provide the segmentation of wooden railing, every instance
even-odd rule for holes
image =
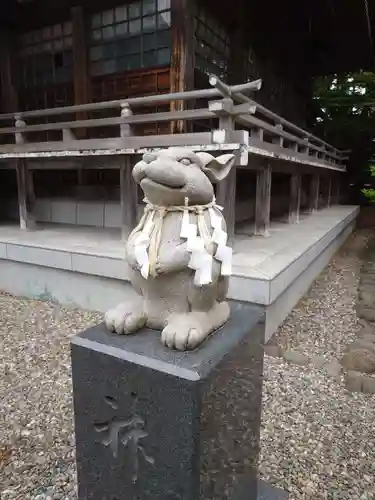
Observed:
[[[253,154],[340,170],[344,170],[348,152],[340,151],[308,132],[281,117],[249,98],[246,94],[261,89],[261,80],[229,87],[212,74],[209,80],[212,88],[206,89],[133,98],[128,99],[6,114],[0,115],[0,159],[38,157],[68,156],[98,154],[130,154],[139,153],[150,148],[159,148],[171,146],[186,146],[198,149],[241,149]],[[184,122],[187,132],[178,134],[140,135],[134,132],[141,125],[179,122]],[[145,113],[139,113],[140,108],[165,105],[177,100],[190,102],[187,110]],[[62,119],[67,115],[85,116],[98,112],[119,113],[111,117],[79,119],[69,121]],[[194,132],[195,125],[212,119],[214,126],[210,132]],[[53,141],[33,139],[33,135],[55,131],[59,139]],[[94,131],[109,129],[115,130],[113,137],[92,138]],[[85,130],[84,138],[78,138],[74,132],[78,129]],[[205,100],[207,105],[198,108],[198,102]]]

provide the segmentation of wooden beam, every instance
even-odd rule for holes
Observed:
[[[330,175],[327,181],[327,207],[330,207],[332,203],[332,178]]]
[[[130,234],[131,230],[135,227],[137,219],[137,185],[132,176],[132,158],[128,156],[125,156],[120,167],[120,191],[121,213],[121,225],[122,239],[126,240]]]
[[[230,48],[229,46],[230,53],[227,71],[227,80],[228,84],[235,84],[239,82],[245,81],[246,75],[246,67],[248,56],[247,50],[248,48],[246,38],[245,28],[247,8],[247,4],[246,0],[238,1],[235,9],[236,15],[236,22],[232,27],[229,34],[230,38]]]
[[[338,175],[334,177],[334,188],[333,203],[338,204],[340,204],[340,180],[341,180],[339,175]]]
[[[341,202],[341,176],[338,176],[337,183],[337,203],[340,204]]]
[[[312,212],[317,211],[319,208],[319,196],[320,190],[319,186],[320,184],[320,180],[319,175],[315,174],[314,174],[311,179],[309,197],[309,211]]]
[[[121,214],[121,227],[122,239],[126,240],[134,227],[135,227],[137,219],[137,185],[132,176],[133,160],[133,156],[125,156],[120,167],[120,192]],[[122,139],[125,139],[131,136],[133,132],[131,125],[125,124],[120,125],[120,134]],[[125,103],[121,108],[121,117],[128,117],[132,116],[132,109]]]
[[[194,86],[194,0],[171,0],[172,43],[172,48],[170,72],[170,93],[181,92],[188,90],[192,90]],[[185,133],[188,129],[187,124],[181,120],[171,121],[171,133]],[[182,111],[188,106],[188,102],[171,100],[170,105],[170,111]]]
[[[26,176],[27,198],[27,202],[28,212],[31,219],[35,222],[34,211],[35,213],[36,198],[34,184],[34,172],[28,168],[28,164],[27,160],[23,160],[26,164]]]
[[[218,204],[224,207],[223,213],[227,226],[228,239],[231,244],[233,243],[235,231],[235,215],[236,193],[236,165],[234,165],[229,174],[224,180],[218,183],[217,188],[216,196]],[[230,133],[234,130],[234,124],[233,117],[225,113],[221,113],[219,119],[219,129],[224,130]],[[233,108],[233,101],[230,99],[225,99],[226,104],[229,108]]]
[[[254,234],[258,236],[269,236],[270,217],[271,197],[271,193],[272,171],[270,165],[264,169],[257,172],[256,197],[255,220],[255,225]]]
[[[300,220],[300,210],[301,188],[301,174],[292,174],[290,182],[290,194],[289,217],[289,223],[298,223]]]
[[[22,230],[31,229],[35,229],[35,219],[33,216],[33,210],[35,203],[35,196],[33,188],[33,185],[30,185],[30,178],[32,183],[32,177],[30,177],[26,160],[17,160],[16,169],[17,180],[18,198],[20,221],[20,226]]]
[[[13,73],[14,63],[13,58],[14,38],[10,32],[3,28],[2,27],[0,34],[0,72],[1,94],[1,113],[13,113],[19,109],[18,94],[13,82]]]
[[[227,178],[219,183],[217,184],[216,197],[218,205],[224,206],[223,215],[227,225],[228,242],[233,245],[234,236],[235,232],[235,210],[236,188],[236,166],[233,166]]]
[[[73,33],[73,42],[74,80],[74,104],[77,105],[85,104],[90,102],[90,85],[89,66],[88,51],[86,21],[83,8],[80,6],[74,6],[71,10]],[[76,120],[83,120],[88,118],[88,112],[81,112],[76,115]],[[87,129],[77,130],[77,137],[82,138],[87,136]]]

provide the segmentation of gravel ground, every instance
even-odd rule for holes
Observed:
[[[101,315],[74,310],[66,310],[50,304],[0,295],[0,499],[38,500],[73,500],[75,496],[74,442],[72,422],[69,340],[75,333],[101,320]],[[260,470],[265,479],[290,491],[290,500],[329,499],[374,500],[375,436],[373,425],[375,418],[375,398],[364,394],[351,394],[345,390],[343,382],[328,378],[324,372],[311,366],[301,367],[289,364],[280,359],[266,357],[263,411],[262,446]],[[296,349],[309,355],[323,355],[330,359],[337,358],[343,349],[355,336],[357,321],[354,307],[360,260],[358,256],[369,234],[361,230],[353,237],[322,274],[306,297],[294,310],[280,329],[273,342]]]
[[[375,397],[357,393],[349,393],[345,388],[343,377],[335,379],[311,365],[303,367],[287,363],[283,359],[266,356],[263,402],[263,427],[262,431],[261,472],[265,479],[282,487],[290,492],[290,500],[346,499],[359,500],[375,500],[375,436],[374,432],[375,412]],[[329,361],[339,358],[347,345],[355,339],[359,328],[355,305],[362,251],[371,232],[358,230],[348,241],[318,278],[309,292],[294,309],[271,341],[285,348],[291,348],[309,356],[323,356]]]
[[[100,315],[81,311],[60,309],[52,304],[11,297],[0,293],[0,429],[0,500],[13,499],[21,500],[36,499],[75,499],[74,440],[72,414],[69,339],[84,328],[100,320]]]

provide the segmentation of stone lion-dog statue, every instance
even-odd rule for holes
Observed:
[[[144,327],[160,330],[162,343],[171,349],[184,350],[195,349],[215,330],[222,326],[228,319],[230,311],[226,298],[231,270],[232,250],[227,244],[226,226],[221,207],[216,204],[212,182],[220,182],[228,175],[235,162],[234,154],[226,154],[216,157],[204,152],[196,153],[186,149],[173,147],[153,153],[144,154],[142,160],[134,166],[132,174],[135,181],[143,190],[146,204],[142,218],[127,240],[126,257],[131,272],[131,282],[138,295],[137,300],[121,304],[106,313],[105,324],[108,330],[120,334],[131,334]]]

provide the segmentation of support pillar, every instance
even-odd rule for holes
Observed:
[[[246,64],[248,56],[247,51],[248,48],[246,26],[246,21],[249,15],[248,2],[245,0],[241,0],[237,2],[235,15],[236,15],[235,23],[229,34],[230,38],[230,43],[229,47],[230,51],[230,55],[228,63],[227,74],[227,80],[228,84],[238,84],[239,81],[243,81],[246,74]]]
[[[74,87],[74,104],[76,105],[85,104],[90,102],[90,87],[89,64],[88,57],[87,36],[86,21],[83,8],[80,6],[74,6],[71,10],[72,23],[73,27],[73,47],[74,69],[74,79],[73,83]],[[75,129],[75,134],[77,138],[83,138],[87,136],[87,129]],[[77,120],[83,120],[88,118],[87,112],[81,112],[76,115]]]
[[[290,194],[289,217],[289,223],[299,223],[300,219],[300,210],[301,188],[301,174],[292,174],[290,184]]]
[[[172,51],[170,73],[170,92],[182,92],[194,89],[194,7],[194,0],[171,0]],[[182,120],[171,122],[171,133],[183,133],[188,131],[187,122]],[[170,106],[170,111],[181,111],[187,108],[188,103],[184,101],[171,101]]]
[[[320,180],[319,175],[315,174],[314,174],[311,179],[310,189],[309,196],[309,212],[313,212],[318,210],[319,208],[319,194],[320,190],[319,186],[320,184]]]
[[[235,231],[235,209],[236,187],[236,166],[234,165],[226,179],[217,184],[216,200],[218,204],[224,207],[223,214],[227,224],[227,228],[228,240],[230,244],[233,244]]]
[[[17,111],[19,106],[18,99],[18,94],[13,82],[13,73],[14,63],[13,56],[14,38],[10,32],[3,28],[2,29],[0,35],[0,69],[1,91],[1,96],[2,100],[1,105],[2,112],[9,113]]]
[[[27,160],[21,159],[17,160],[16,167],[18,198],[20,221],[20,228],[24,230],[31,229],[35,229],[35,218],[33,214],[35,203],[35,196],[33,184],[33,176],[27,167]]]
[[[340,177],[338,174],[333,180],[333,203],[336,204],[340,204]]]
[[[332,203],[332,178],[330,175],[329,178],[327,180],[327,207],[330,207]]]
[[[236,194],[236,165],[234,165],[226,178],[217,185],[216,199],[218,204],[224,207],[223,214],[227,224],[227,228],[228,240],[230,244],[233,244],[235,231],[235,216]],[[233,118],[230,114],[224,113],[219,115],[219,129],[231,132],[234,128]],[[233,106],[233,101],[230,99],[226,99],[228,106]]]
[[[121,217],[121,233],[122,239],[126,240],[134,227],[135,227],[137,219],[137,203],[138,199],[137,192],[137,186],[132,177],[133,157],[126,154],[120,166],[120,195]],[[126,123],[122,123],[120,126],[120,134],[122,139],[126,140],[126,138],[132,135],[132,127]],[[127,117],[132,116],[132,111],[130,107],[127,103],[124,103],[121,108],[121,117]]]
[[[266,168],[257,172],[256,197],[255,220],[254,234],[258,236],[269,236],[270,218],[271,196],[271,190],[272,174],[271,167],[267,166]]]
[[[133,165],[131,156],[127,155],[124,158],[120,167],[120,195],[121,217],[121,233],[122,239],[126,240],[130,234],[131,230],[135,227],[137,219],[137,186],[132,177],[132,171]]]

